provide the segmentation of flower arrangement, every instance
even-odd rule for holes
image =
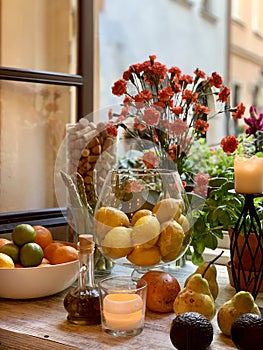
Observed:
[[[243,119],[246,124],[244,132],[240,136],[228,135],[222,139],[219,147],[208,148],[204,136],[209,127],[209,121],[217,115],[229,114],[236,120],[241,120],[245,113],[245,106],[241,103],[234,107],[229,107],[230,89],[224,85],[221,76],[214,71],[209,77],[201,69],[196,69],[192,75],[183,74],[179,67],[173,67],[169,68],[157,61],[155,56],[150,56],[148,61],[132,65],[123,74],[122,78],[116,81],[112,87],[112,93],[117,96],[123,97],[120,112],[115,114],[110,109],[107,129],[108,133],[116,136],[119,128],[123,128],[127,136],[136,139],[141,144],[142,162],[134,162],[148,168],[176,166],[181,178],[195,186],[190,195],[195,203],[200,203],[200,207],[196,211],[196,220],[194,224],[193,236],[190,249],[193,262],[198,265],[203,262],[203,253],[205,248],[216,249],[219,239],[223,238],[222,230],[233,227],[243,207],[242,197],[233,194],[228,191],[234,187],[233,171],[234,153],[256,154],[263,157],[263,114],[258,114],[254,106],[250,107],[250,116]],[[151,141],[152,147],[145,147],[144,140]],[[198,171],[193,171],[195,163],[199,165]],[[218,108],[210,108],[212,100]]]
[[[124,96],[121,113],[114,113],[111,109],[109,113],[108,133],[116,136],[118,128],[122,127],[129,136],[141,141],[143,156],[143,161],[146,167],[150,168],[159,167],[168,167],[172,164],[176,165],[178,171],[181,176],[185,175],[186,180],[193,182],[194,175],[187,171],[186,163],[194,141],[203,137],[209,127],[209,120],[216,115],[231,112],[233,118],[238,119],[242,117],[245,111],[245,106],[241,103],[234,108],[229,107],[228,103],[231,89],[224,85],[221,76],[214,71],[209,77],[201,69],[196,69],[193,76],[187,74],[183,74],[180,68],[174,66],[169,68],[156,60],[156,56],[152,55],[146,62],[131,65],[123,74],[122,78],[115,82],[112,88],[112,93],[117,96]],[[210,97],[216,98],[216,103],[221,105],[221,109],[212,114],[207,103]],[[143,140],[150,140],[153,145],[152,149],[145,149]],[[129,120],[133,120],[133,126],[129,127]]]
[[[248,156],[251,155],[255,155],[263,158],[263,113],[258,114],[257,110],[255,106],[251,106],[249,110],[250,117],[244,117],[245,127],[245,132],[237,137],[230,135],[222,139],[221,146],[226,154],[233,154],[236,150],[238,154],[242,153]]]

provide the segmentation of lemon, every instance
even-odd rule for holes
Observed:
[[[14,263],[10,256],[8,256],[8,255],[4,253],[0,253],[0,268],[14,268]]]
[[[132,234],[132,229],[126,227],[120,226],[111,229],[106,235],[103,241],[102,242],[102,246],[103,252],[111,258],[113,259],[117,259],[125,256],[129,254],[132,250],[132,239],[131,232]]]
[[[14,263],[17,263],[19,260],[19,247],[13,243],[11,242],[9,243],[7,243],[0,248],[0,253],[3,253],[7,255],[12,259]]]
[[[134,245],[139,245],[146,244],[145,248],[155,245],[158,239],[160,232],[160,224],[157,218],[153,215],[147,215],[139,218],[136,222],[133,228],[133,241]]]
[[[144,216],[148,215],[152,215],[152,212],[150,210],[146,209],[143,209],[136,211],[133,215],[131,219],[131,223],[133,227],[134,226],[137,220]]]
[[[173,198],[166,198],[156,203],[152,211],[156,216],[160,223],[170,220],[174,219],[177,220],[180,216],[182,213],[182,207],[183,205],[182,200]]]
[[[20,256],[20,262],[23,267],[32,267],[37,266],[41,263],[44,256],[43,250],[38,244],[33,242],[31,242],[24,244],[20,249],[20,253],[19,258]]]
[[[153,266],[161,262],[161,257],[160,252],[157,246],[153,246],[153,247],[147,249],[145,248],[141,248],[140,246],[136,246],[132,251],[127,257],[128,260],[134,264],[138,266]]]
[[[18,224],[13,230],[12,235],[12,239],[15,244],[19,246],[21,246],[25,244],[30,242],[34,242],[36,238],[36,232],[32,225],[26,224]]]
[[[123,226],[128,228],[130,224],[128,216],[123,212],[120,210],[113,207],[102,207],[97,210],[94,217],[95,221],[95,228],[97,232],[102,239],[104,238],[106,233],[112,229],[114,227]]]
[[[168,262],[175,260],[183,251],[184,248],[183,243],[185,235],[182,226],[179,224],[174,220],[166,222],[164,222],[161,227],[161,232],[160,237],[158,243],[163,261]]]

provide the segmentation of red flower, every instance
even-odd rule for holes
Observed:
[[[123,75],[123,79],[127,81],[130,79],[132,73],[131,69],[127,69],[129,70],[124,71]]]
[[[180,76],[182,72],[181,69],[175,66],[173,67],[171,67],[168,71],[168,72],[173,74],[178,77]]]
[[[142,157],[143,162],[149,170],[150,169],[157,167],[159,164],[158,158],[155,154],[155,153],[151,151],[147,151],[149,152],[144,153],[143,158]]]
[[[152,92],[151,92],[148,90],[143,90],[136,96],[139,96],[143,99],[141,100],[150,101],[153,97]]]
[[[141,192],[144,187],[143,185],[138,183],[135,181],[131,180],[129,183],[129,184],[126,189],[126,192],[129,193],[133,193],[137,192],[135,193]]]
[[[150,107],[150,108],[145,109],[144,114],[142,120],[148,125],[153,126],[157,126],[159,122],[160,118],[160,112],[155,109],[154,107]]]
[[[172,131],[173,131],[175,135],[179,136],[186,132],[189,128],[187,124],[181,119],[177,118],[174,122],[170,124],[170,127]]]
[[[130,104],[133,100],[133,98],[129,96],[125,96],[123,100],[123,104],[126,105]]]
[[[210,112],[209,108],[206,106],[201,105],[199,104],[195,104],[194,108],[194,112],[197,114],[209,114]]]
[[[238,104],[236,108],[236,111],[232,112],[232,116],[236,119],[241,119],[245,112],[245,108],[246,109],[242,102]]]
[[[109,123],[107,123],[106,126],[106,130],[108,134],[109,135],[115,137],[117,136],[117,127]]]
[[[141,122],[136,116],[134,119],[134,128],[138,130],[139,131],[144,131],[146,129],[146,125],[142,123]]]
[[[227,102],[230,95],[230,89],[227,87],[225,86],[224,85],[218,95],[217,101],[226,102]]]
[[[215,86],[216,88],[220,88],[222,85],[222,78],[218,73],[214,72],[213,72],[211,77],[210,78],[210,86]]]
[[[220,144],[222,148],[225,153],[230,154],[234,152],[237,148],[239,143],[236,137],[231,135],[226,137],[221,140],[221,144]]]
[[[174,94],[174,92],[171,86],[169,86],[159,91],[158,98],[161,101],[165,102],[169,101],[169,100]]]
[[[159,62],[154,62],[153,65],[148,67],[148,69],[147,73],[151,76],[159,76],[162,81],[165,77],[167,72],[167,67]]]
[[[187,103],[193,103],[197,100],[198,94],[199,93],[194,92],[194,94],[191,90],[185,89],[182,95],[182,99],[186,100]]]
[[[208,124],[205,120],[199,119],[195,122],[194,127],[197,133],[201,134],[205,134],[207,131],[209,127],[209,122]]]
[[[205,79],[206,74],[205,73],[205,72],[199,69],[196,69],[194,72],[195,75],[196,73],[196,76],[201,78],[204,79]]]
[[[186,75],[182,75],[180,78],[181,81],[187,84],[192,84],[193,82],[193,77],[189,75],[185,74]]]
[[[171,112],[177,115],[180,115],[183,111],[183,107],[181,106],[176,106],[172,108],[171,107]]]
[[[126,91],[127,84],[126,80],[122,79],[119,80],[115,82],[113,87],[112,88],[112,93],[115,95],[120,96],[127,92]]]

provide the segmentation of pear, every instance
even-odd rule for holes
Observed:
[[[216,267],[214,264],[210,264],[210,265],[208,268],[209,263],[205,262],[199,266],[193,274],[192,274],[186,279],[185,284],[186,285],[190,277],[194,274],[199,274],[204,275],[203,277],[208,281],[209,287],[214,300],[216,300],[217,296],[218,296],[219,290],[217,279],[217,272]]]
[[[240,291],[234,295],[231,299],[226,302],[219,308],[217,316],[217,322],[219,327],[223,334],[227,336],[231,336],[231,328],[236,318],[243,314],[247,313],[251,313],[261,315],[258,307],[254,300],[254,299],[250,292],[244,291]]]
[[[210,320],[215,316],[216,310],[215,302],[210,290],[208,282],[201,274],[193,274],[188,280],[187,284],[185,286],[178,294],[174,302],[173,307],[174,311],[177,316],[186,312],[197,312],[201,314]]]

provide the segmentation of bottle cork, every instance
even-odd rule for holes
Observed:
[[[95,246],[95,244],[93,240],[93,235],[89,234],[83,234],[79,235],[79,243],[78,245],[80,250],[84,251],[88,253],[92,253],[93,250]]]

